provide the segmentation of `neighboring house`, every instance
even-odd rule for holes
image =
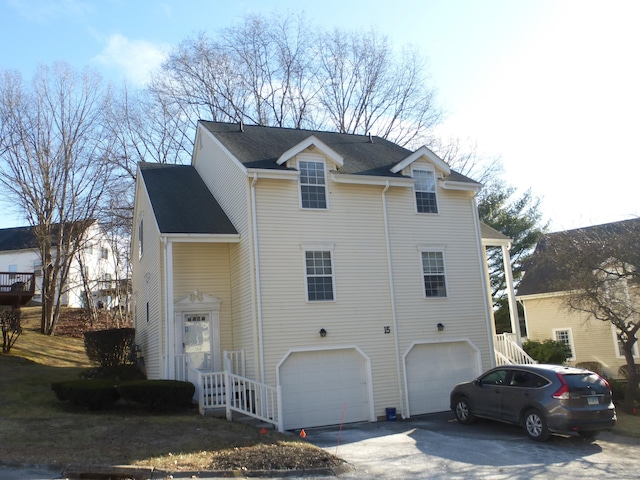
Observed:
[[[87,290],[94,304],[108,308],[119,304],[115,294],[115,283],[119,278],[119,271],[109,240],[98,222],[92,222],[81,241],[83,245],[72,263],[66,284],[63,286],[62,305],[72,307],[86,307]],[[43,268],[36,238],[31,227],[0,228],[0,272],[8,273],[10,278],[13,272],[33,273],[35,277],[35,291],[31,303],[41,304]],[[54,256],[56,249],[54,244],[53,251]]]
[[[133,247],[133,298],[136,336],[149,378],[195,379],[200,404],[238,408],[239,396],[254,412],[267,402],[274,408],[262,416],[282,430],[359,421],[377,421],[394,408],[403,417],[447,410],[450,390],[457,382],[469,380],[494,364],[485,264],[475,197],[481,185],[454,171],[425,146],[413,152],[378,137],[200,121],[191,166],[139,163],[135,201]],[[224,404],[210,400],[228,394],[232,388],[237,393]],[[238,374],[233,380],[211,373],[225,370]]]
[[[562,236],[565,241],[572,238],[576,241],[594,234],[601,240],[628,230],[640,231],[640,219],[630,220],[547,234],[539,242],[518,288],[517,299],[523,304],[528,339],[540,341],[551,339],[564,342],[570,347],[571,356],[566,363],[574,365],[585,362],[598,362],[604,370],[606,376],[617,378],[619,366],[627,365],[614,328],[611,323],[595,319],[588,314],[567,308],[566,303],[568,292],[557,290],[557,280],[566,278],[566,272],[562,267],[548,260],[547,248],[557,237]],[[637,343],[635,349],[635,357],[639,360]],[[630,293],[634,295],[633,288]]]

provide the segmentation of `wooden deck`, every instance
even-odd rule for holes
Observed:
[[[17,308],[27,303],[34,296],[35,288],[35,277],[33,272],[0,272],[0,305],[8,305]]]

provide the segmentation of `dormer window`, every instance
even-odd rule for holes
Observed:
[[[412,176],[415,180],[414,191],[415,189],[416,211],[419,213],[438,213],[437,199],[436,194],[436,184],[435,171],[428,169],[420,169],[416,168],[412,170]]]
[[[327,193],[326,184],[325,163],[321,161],[307,159],[303,160],[298,160],[298,168],[300,172],[300,184],[301,206],[305,209],[327,209]]]

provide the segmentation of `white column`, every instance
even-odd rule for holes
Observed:
[[[519,346],[522,344],[520,326],[514,288],[513,276],[511,266],[511,262],[509,250],[509,246],[503,244],[502,248],[503,266],[505,274],[506,287],[507,289],[510,317],[512,332],[516,337],[516,341]]]

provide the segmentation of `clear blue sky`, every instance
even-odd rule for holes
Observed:
[[[309,20],[325,29],[336,27],[359,30],[373,28],[387,35],[396,48],[409,42],[421,48],[430,61],[431,78],[447,116],[440,133],[474,141],[483,153],[502,156],[507,181],[523,191],[529,188],[543,200],[543,211],[554,231],[625,219],[640,215],[637,184],[640,177],[640,151],[636,145],[640,124],[640,67],[637,62],[640,43],[640,0],[323,0],[315,3],[286,0],[221,1],[217,0],[0,0],[0,69],[20,70],[28,80],[38,64],[63,60],[78,68],[86,66],[97,69],[108,81],[142,83],[172,47],[196,31],[214,32],[238,21],[245,13],[304,12]],[[0,227],[18,226],[24,222],[0,209]]]

